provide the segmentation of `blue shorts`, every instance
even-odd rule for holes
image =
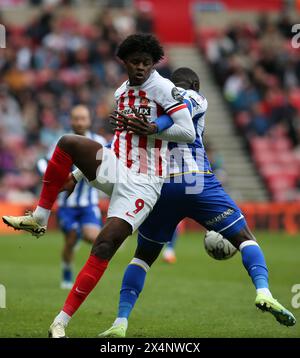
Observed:
[[[68,233],[72,230],[76,230],[80,233],[81,228],[86,225],[92,225],[96,226],[100,228],[102,227],[102,222],[101,213],[99,207],[95,205],[91,205],[86,207],[59,207],[57,213],[59,225],[62,231]]]
[[[139,228],[139,237],[143,238],[159,243],[163,243],[171,241],[174,231],[181,220],[187,217],[193,219],[208,230],[213,230],[220,233],[227,238],[234,236],[246,226],[246,222],[242,213],[235,203],[225,191],[215,175],[207,175],[197,174],[204,190],[191,194],[186,194],[186,189],[193,180],[189,177],[186,182],[181,183],[175,182],[175,178],[169,179],[169,182],[164,184],[162,190],[161,195],[153,210],[148,217]]]

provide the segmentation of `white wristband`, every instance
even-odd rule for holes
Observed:
[[[72,173],[73,176],[77,182],[78,183],[80,181],[84,178],[84,174],[78,169],[75,169]]]

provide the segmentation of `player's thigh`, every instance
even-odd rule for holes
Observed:
[[[139,228],[139,234],[147,240],[152,240],[153,242],[164,243],[170,242],[172,239],[177,226],[185,216],[186,196],[181,184],[171,183],[165,183],[162,188],[161,194],[153,209],[149,215]]]
[[[220,233],[227,238],[236,234],[246,227],[246,221],[241,211],[237,205],[225,191],[221,185],[216,185],[211,187],[207,186],[201,194],[193,196],[191,199],[191,205],[189,209],[189,214],[188,216],[195,220],[208,230],[212,230]]]
[[[79,227],[78,218],[78,213],[76,208],[63,207],[59,207],[57,211],[57,218],[60,229],[66,234],[73,230],[77,231]]]
[[[139,235],[146,240],[162,244],[172,241],[173,236],[177,226],[183,218],[181,214],[176,211],[176,208],[169,208],[169,210],[165,210],[165,207],[160,205],[159,200],[157,204],[153,210],[150,214],[138,229]]]
[[[103,155],[103,146],[97,142],[87,137],[73,134],[68,134],[63,136],[62,136],[58,142],[58,146],[70,155],[72,158],[74,165],[79,168],[90,181],[95,179],[97,170],[101,164]]]

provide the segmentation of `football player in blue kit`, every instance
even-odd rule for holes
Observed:
[[[64,234],[64,245],[62,253],[62,274],[61,289],[71,289],[73,285],[73,271],[72,266],[74,254],[74,250],[79,238],[86,242],[93,244],[101,229],[102,225],[101,213],[99,207],[99,191],[89,185],[85,180],[81,180],[75,187],[73,192],[69,195],[66,191],[59,194],[57,216],[59,226]],[[85,136],[98,142],[103,145],[107,145],[105,138],[90,131],[91,121],[89,109],[83,105],[75,105],[71,111],[70,122],[72,133],[79,135]],[[40,159],[37,164],[37,168],[40,174],[44,175],[47,165],[47,161],[51,158],[55,145],[49,152],[46,159]]]
[[[270,312],[280,324],[292,327],[296,322],[295,316],[274,299],[269,289],[268,271],[262,250],[248,227],[245,219],[239,208],[226,192],[212,171],[202,142],[207,106],[207,99],[199,92],[200,84],[199,78],[195,72],[188,68],[179,68],[173,74],[171,79],[179,89],[191,113],[196,131],[196,141],[192,144],[169,143],[170,156],[169,169],[169,176],[162,189],[161,195],[153,210],[138,230],[138,242],[134,257],[127,267],[123,277],[117,318],[109,329],[99,335],[101,337],[125,337],[128,324],[128,318],[143,288],[147,272],[159,255],[165,243],[171,240],[174,232],[180,221],[187,217],[194,219],[208,230],[213,230],[220,233],[234,245],[241,252],[242,262],[250,277],[256,289],[255,305],[261,310]],[[140,115],[141,121],[133,130],[140,134],[147,134],[147,124]],[[156,122],[160,122],[160,126],[172,126],[172,120],[163,114]]]

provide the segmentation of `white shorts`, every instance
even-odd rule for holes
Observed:
[[[90,182],[90,185],[104,192],[111,197],[107,217],[117,217],[122,219],[129,223],[132,227],[133,233],[143,222],[152,210],[160,195],[161,189],[164,182],[164,178],[135,173],[124,165],[116,156],[113,150],[103,147],[102,163],[98,169],[96,179]]]

